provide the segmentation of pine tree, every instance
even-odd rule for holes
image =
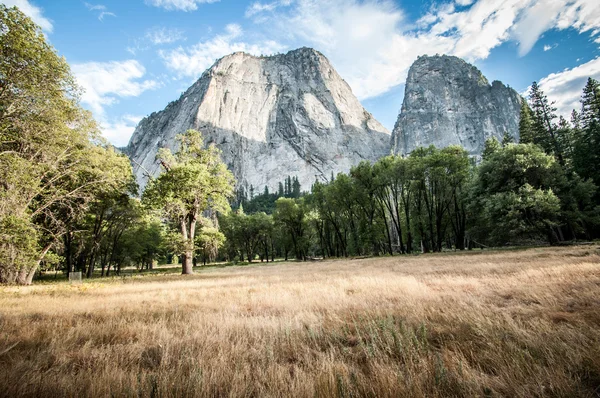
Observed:
[[[541,147],[549,154],[553,154],[558,160],[560,164],[564,166],[564,153],[556,134],[557,127],[554,121],[557,118],[556,113],[556,108],[549,102],[547,97],[539,87],[537,82],[533,82],[530,91],[531,108],[533,112],[533,142]]]
[[[573,139],[574,134],[573,129],[569,122],[562,116],[560,116],[559,121],[556,132],[557,141],[566,159],[572,159],[573,153],[573,148],[574,144]]]
[[[534,139],[533,134],[533,125],[532,112],[526,100],[522,98],[521,107],[520,120],[519,125],[519,129],[520,143],[526,144],[529,143],[533,143]]]
[[[284,195],[284,187],[282,183],[280,182],[279,181],[278,194],[279,197],[283,197]]]
[[[270,193],[269,192],[268,186],[265,186],[263,195],[266,197],[267,195],[268,197]]]
[[[502,145],[502,147],[506,147],[509,144],[514,143],[514,138],[511,134],[506,131],[505,131],[503,135],[503,138],[501,143]]]
[[[583,90],[583,93],[581,101],[582,104],[581,117],[582,128],[588,128],[593,122],[600,123],[600,83],[593,78],[589,78]]]
[[[482,158],[485,160],[489,159],[492,154],[498,151],[502,148],[502,146],[496,137],[493,137],[486,140],[484,150],[482,154]]]
[[[294,177],[292,184],[292,197],[295,198],[299,198],[301,195],[301,186],[297,177]]]
[[[577,173],[583,177],[592,179],[597,186],[600,186],[600,83],[594,79],[590,78],[583,90],[581,102],[582,106],[578,121],[580,126],[574,137],[574,166]]]

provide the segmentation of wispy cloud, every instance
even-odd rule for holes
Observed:
[[[179,41],[186,40],[186,38],[183,31],[179,29],[171,29],[162,27],[164,28],[153,28],[147,31],[145,37],[150,42],[155,45],[171,44]]]
[[[152,6],[159,7],[169,10],[190,11],[194,11],[198,9],[198,4],[213,3],[221,1],[219,0],[145,0],[145,3]]]
[[[23,13],[29,17],[46,32],[52,33],[53,29],[53,25],[50,19],[46,18],[43,14],[43,10],[33,4],[27,0],[3,0],[2,3],[9,7],[15,6],[19,8]]]
[[[260,13],[266,12],[273,11],[279,7],[284,6],[288,6],[292,4],[293,0],[282,0],[278,1],[275,1],[267,3],[262,3],[264,2],[257,1],[253,3],[246,9],[245,16],[248,18]]]
[[[215,60],[221,57],[238,51],[242,51],[256,55],[271,54],[283,50],[285,47],[278,43],[270,40],[251,43],[239,40],[243,34],[242,28],[236,24],[230,24],[226,28],[224,33],[217,35],[208,41],[203,41],[186,48],[180,47],[173,50],[162,50],[158,52],[164,61],[166,66],[177,73],[179,77],[199,77],[202,72],[213,64]]]
[[[91,11],[96,11],[98,15],[98,20],[103,21],[105,17],[109,16],[116,17],[116,16],[117,15],[112,12],[108,11],[107,7],[105,5],[97,4],[96,5],[85,2],[84,5]]]
[[[148,50],[154,46],[161,46],[187,40],[184,31],[179,29],[162,27],[154,27],[146,31],[144,36],[131,40],[133,44],[127,47],[126,50],[133,55],[136,55],[141,52]]]
[[[549,44],[545,45],[544,44],[543,51],[545,52],[549,51],[557,47],[559,45],[555,43],[556,44],[548,45]]]

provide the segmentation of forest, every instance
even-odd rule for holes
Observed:
[[[157,158],[164,172],[150,182],[144,192],[138,191],[128,158],[102,138],[98,125],[79,103],[81,93],[67,63],[47,41],[39,27],[17,9],[0,5],[0,241],[0,283],[29,284],[44,271],[64,272],[80,271],[88,277],[117,275],[125,268],[150,269],[161,263],[181,262],[184,275],[194,273],[194,266],[213,262],[240,263],[283,259],[305,261],[320,258],[397,255],[508,246],[558,245],[600,237],[600,83],[590,77],[582,93],[580,109],[574,110],[569,121],[557,115],[552,103],[534,81],[522,104],[518,143],[509,133],[502,140],[488,139],[482,158],[472,157],[461,147],[419,148],[406,157],[388,156],[372,164],[363,161],[347,174],[332,175],[329,181],[302,188],[294,176],[286,177],[276,193],[235,190],[234,177],[221,160],[217,147],[205,145],[200,131],[181,132],[179,151],[160,150]]]

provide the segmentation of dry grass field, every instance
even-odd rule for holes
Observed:
[[[206,269],[192,277],[165,275],[86,283],[77,287],[62,283],[0,289],[0,396],[88,397],[128,396],[181,397],[326,397],[349,396],[394,397],[498,396],[515,397],[600,397],[600,249],[596,246],[457,254],[301,263]]]

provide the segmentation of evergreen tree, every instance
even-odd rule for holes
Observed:
[[[484,150],[482,154],[482,158],[485,160],[489,158],[492,154],[498,151],[503,147],[495,136],[486,140]]]
[[[502,147],[506,147],[509,144],[514,143],[514,138],[509,132],[505,131],[503,135],[503,138],[501,143],[502,145]]]
[[[520,142],[525,144],[534,142],[533,121],[532,116],[532,112],[526,100],[522,98],[521,105],[520,119],[519,126],[519,130]]]
[[[580,127],[575,133],[573,147],[573,161],[575,169],[579,175],[585,178],[592,179],[597,186],[600,186],[600,82],[590,78],[587,83],[583,91],[581,102],[582,106],[578,121]]]
[[[596,80],[592,78],[589,78],[583,90],[583,93],[581,101],[582,104],[581,117],[582,128],[588,128],[592,123],[600,123],[600,83]]]
[[[292,184],[292,195],[290,195],[294,198],[299,198],[301,195],[301,186],[297,177],[294,177]]]
[[[536,82],[533,82],[530,91],[530,96],[531,108],[533,112],[533,142],[543,148],[547,154],[552,154],[556,157],[560,164],[564,166],[564,150],[561,146],[557,134],[557,127],[555,123],[556,115],[556,108],[549,102],[547,97],[540,88]]]
[[[279,183],[278,192],[278,196],[281,197],[283,197],[285,194],[284,187],[282,183],[280,181]]]

